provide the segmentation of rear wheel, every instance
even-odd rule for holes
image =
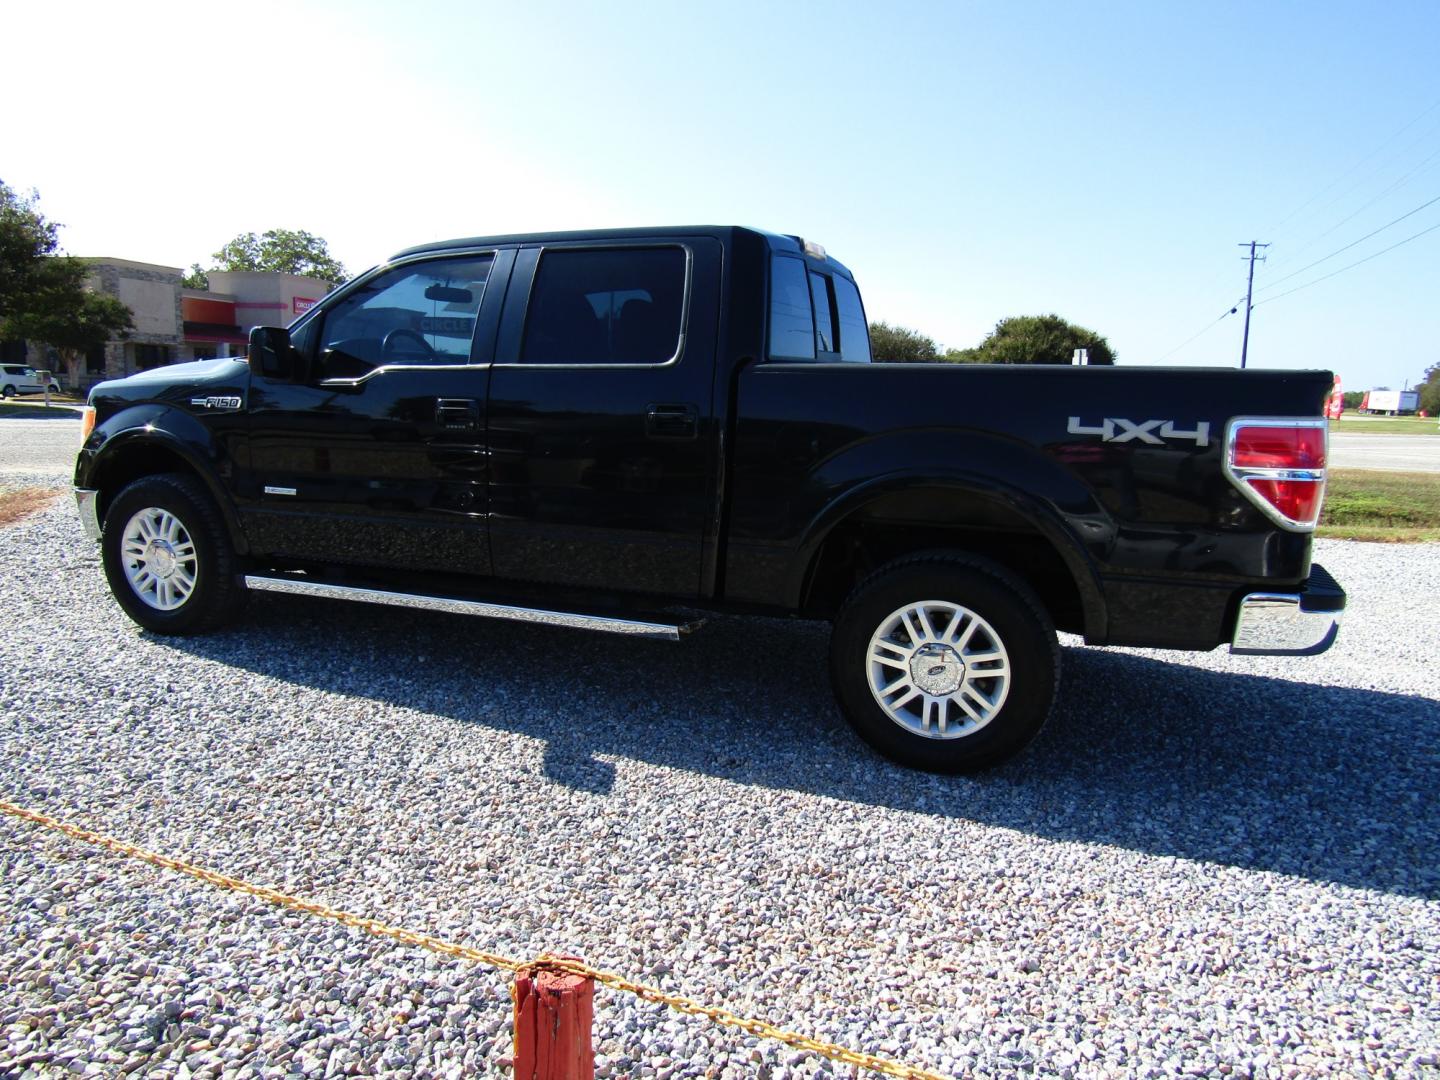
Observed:
[[[974,771],[999,763],[1021,751],[1041,729],[1053,702],[1059,668],[1058,647],[1052,622],[1029,586],[1005,569],[975,556],[942,553],[905,558],[882,568],[855,589],[836,618],[831,645],[831,673],[838,701],[856,732],[885,756],[912,767],[943,773]]]
[[[231,618],[243,603],[245,592],[239,579],[235,555],[218,508],[199,482],[181,474],[160,474],[136,480],[117,495],[106,512],[101,544],[103,565],[113,595],[131,619],[146,629],[163,634],[193,634],[212,629]]]
[[[16,388],[12,385],[5,385],[0,393],[6,399],[10,399],[16,397]]]

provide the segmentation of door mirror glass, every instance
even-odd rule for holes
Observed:
[[[300,377],[300,355],[293,346],[288,331],[282,328],[261,326],[253,328],[249,337],[249,359],[252,370],[273,379],[291,381]]]

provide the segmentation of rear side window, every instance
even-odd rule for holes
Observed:
[[[811,307],[811,298],[805,263],[799,259],[774,256],[771,262],[770,328],[769,354],[772,358],[797,359],[815,359],[815,330]]]
[[[815,347],[817,353],[837,353],[834,305],[831,301],[827,276],[811,273],[809,276],[815,322]]]
[[[872,362],[868,334],[868,326],[859,294],[854,283],[838,275],[832,278],[839,328],[839,349],[843,362]]]
[[[613,249],[549,250],[542,254],[528,306],[520,362],[538,364],[660,364],[678,356],[684,301],[686,261],[684,251],[678,247]]]

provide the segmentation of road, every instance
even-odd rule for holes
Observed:
[[[13,475],[68,477],[72,475],[79,442],[79,411],[74,409],[59,407],[47,411],[39,408],[34,410],[41,418],[18,418],[13,415],[0,416],[0,479]]]
[[[1410,435],[1332,434],[1330,440],[1330,464],[1336,468],[1431,473],[1440,472],[1440,436]]]

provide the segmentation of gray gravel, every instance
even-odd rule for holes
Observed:
[[[827,688],[822,630],[800,624],[719,619],[681,646],[426,614],[261,596],[237,628],[205,639],[170,641],[139,633],[113,605],[68,504],[0,532],[6,600],[0,631],[0,791],[4,797],[260,882],[514,956],[552,950],[819,1036],[952,1074],[1126,1076],[1420,1075],[1440,1062],[1440,704],[1440,626],[1422,603],[1440,579],[1440,547],[1319,543],[1319,555],[1352,594],[1349,621],[1330,655],[1301,661],[1069,647],[1058,714],[1024,758],[982,778],[948,779],[909,773],[877,759],[842,726]],[[505,980],[96,851],[7,818],[0,820],[0,1075],[290,1076],[508,1074],[509,1004]],[[603,1076],[849,1076],[823,1062],[600,990],[595,1029]]]

